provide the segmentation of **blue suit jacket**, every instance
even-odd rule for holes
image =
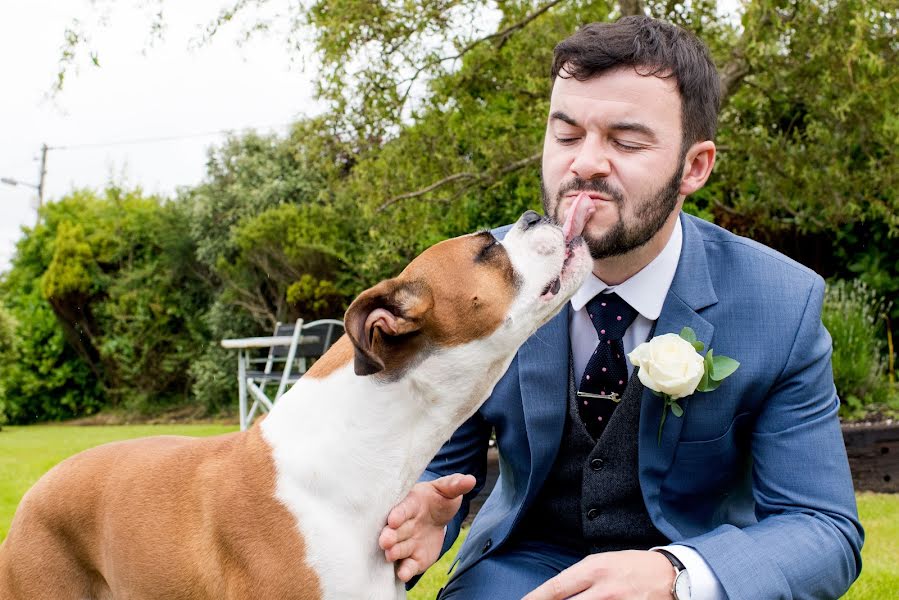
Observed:
[[[655,526],[672,541],[691,547],[705,558],[731,599],[836,598],[846,591],[860,573],[863,532],[858,520],[853,488],[837,415],[838,405],[830,365],[831,341],[820,320],[824,283],[815,273],[768,248],[687,215],[682,215],[683,245],[678,267],[655,328],[655,336],[691,327],[707,348],[740,361],[741,367],[714,392],[696,394],[683,400],[684,417],[667,416],[660,444],[656,441],[662,402],[648,390],[643,390],[639,430],[639,478],[646,507]],[[458,472],[475,474],[479,483],[448,527],[444,552],[457,537],[470,500],[484,485],[488,437],[494,429],[500,454],[500,479],[476,518],[457,559],[457,575],[503,544],[539,491],[556,456],[562,434],[568,393],[569,306],[527,340],[483,407],[456,432],[429,465],[423,481]]]

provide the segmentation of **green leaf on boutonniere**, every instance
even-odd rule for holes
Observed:
[[[741,363],[731,358],[724,356],[717,356],[713,358],[713,368],[710,374],[710,378],[715,381],[721,381],[735,372]]]
[[[697,352],[701,352],[705,347],[702,342],[697,340],[695,332],[689,327],[684,327],[679,334],[680,337],[692,345]]]
[[[718,388],[720,384],[720,380],[716,380],[712,375],[714,371],[714,361],[716,357],[713,356],[713,350],[710,348],[704,359],[704,372],[701,380],[696,389],[700,392],[708,392],[713,391]]]
[[[673,413],[676,417],[682,417],[684,413],[683,408],[675,401],[671,401],[670,405]]]

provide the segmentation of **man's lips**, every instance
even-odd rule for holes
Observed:
[[[611,202],[612,199],[597,192],[581,191],[575,191],[566,194],[562,197],[571,199],[575,198],[581,194],[585,194],[592,200],[596,201],[600,201]]]

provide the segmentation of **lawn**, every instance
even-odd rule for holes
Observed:
[[[204,436],[233,431],[236,427],[219,425],[172,425],[162,426],[147,425],[143,426],[115,426],[93,427],[55,426],[7,427],[0,432],[0,541],[5,537],[15,509],[21,497],[40,475],[64,458],[78,451],[106,442],[148,435],[166,434]],[[861,577],[844,598],[851,600],[885,600],[894,598],[899,585],[899,495],[860,493],[858,497],[860,516],[866,530],[866,541],[863,551],[864,569]],[[409,595],[410,600],[429,600],[434,598],[438,589],[445,583],[447,571],[458,544],[455,549],[442,558],[426,575]]]

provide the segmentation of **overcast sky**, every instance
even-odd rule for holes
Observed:
[[[312,99],[314,75],[291,63],[282,38],[257,38],[239,49],[230,33],[192,52],[189,43],[224,3],[219,0],[197,0],[165,4],[168,29],[165,41],[147,49],[149,19],[136,0],[116,2],[117,9],[109,15],[108,27],[94,31],[92,45],[99,49],[101,69],[83,65],[78,73],[71,73],[61,94],[54,100],[45,100],[54,80],[65,30],[74,16],[90,23],[92,14],[89,0],[2,0],[0,12],[0,176],[37,185],[41,144],[49,145],[44,199],[52,201],[79,187],[102,189],[109,180],[140,186],[147,192],[171,193],[178,186],[197,184],[203,177],[207,147],[223,140],[223,135],[199,135],[224,130],[286,131],[285,125],[318,109]],[[23,225],[34,225],[37,191],[27,187],[0,184],[0,271],[6,270]],[[119,143],[170,137],[175,140]]]

